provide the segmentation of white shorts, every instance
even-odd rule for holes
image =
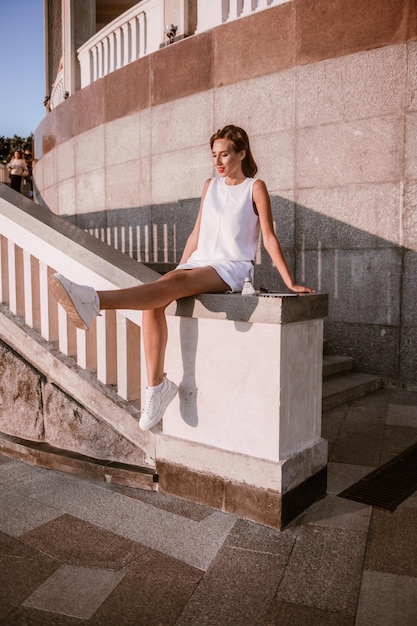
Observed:
[[[194,260],[179,265],[174,269],[192,269],[200,267],[205,267],[209,266],[214,268],[219,275],[230,288],[227,293],[241,292],[243,287],[245,278],[249,276],[253,282],[253,278],[254,264],[250,261],[201,261]]]

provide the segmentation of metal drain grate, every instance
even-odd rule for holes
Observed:
[[[414,444],[390,461],[372,472],[339,494],[339,496],[351,500],[393,512],[401,502],[410,496],[413,492],[417,490],[417,444]]]

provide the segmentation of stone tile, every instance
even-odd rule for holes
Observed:
[[[294,526],[309,524],[322,526],[332,528],[338,528],[367,533],[369,526],[372,508],[362,504],[332,495],[328,495],[323,499],[317,502],[307,509],[298,519],[294,524]]]
[[[408,498],[399,505],[399,508],[417,508],[417,491],[416,491]]]
[[[207,518],[213,513],[213,509],[209,507],[193,502],[161,493],[127,487],[113,486],[111,489],[123,495],[150,505],[156,508],[162,509],[194,521],[200,522]]]
[[[178,626],[201,624],[218,624],[234,626],[252,626],[256,624],[263,624],[267,612],[285,567],[279,555],[236,548],[224,547],[201,582],[179,618],[175,623]]]
[[[118,502],[117,509],[119,516],[119,522],[113,529],[115,533],[162,552],[200,569],[206,570],[216,555],[236,520],[234,516],[218,512],[214,513],[203,522],[197,523],[164,511],[143,505],[135,501],[126,500]]]
[[[296,14],[294,5],[288,2],[280,6],[263,11],[241,20],[234,20],[213,30],[213,36],[214,58],[213,62],[214,72],[214,83],[216,87],[237,82],[244,79],[275,73],[293,66],[296,60]],[[261,32],[263,37],[258,37]]]
[[[347,184],[385,182],[389,180],[398,180],[402,163],[398,144],[403,145],[403,122],[399,116],[383,116],[379,118],[363,119],[337,124],[332,124],[300,129],[298,136],[297,152],[299,156],[299,165],[296,175],[297,179],[296,184],[301,187],[314,187],[337,186]],[[394,145],[398,147],[388,154],[388,147]],[[317,154],[322,155],[318,160]]]
[[[382,388],[371,393],[361,397],[355,400],[350,403],[350,407],[386,407],[390,401],[391,395],[392,392],[388,389]]]
[[[394,453],[395,455],[399,454],[417,442],[417,428],[415,428],[404,426],[399,426],[387,425],[385,429],[385,433],[383,445],[383,451],[385,452]]]
[[[417,577],[400,576],[374,571],[364,571],[362,581],[355,626],[390,626],[397,624],[403,626],[414,626],[417,622]]]
[[[417,552],[417,536],[415,531],[417,527],[417,510],[409,508],[402,508],[396,510],[392,513],[375,509],[373,510],[365,562],[366,569],[404,576],[417,577],[417,560],[415,556]]]
[[[379,465],[383,445],[383,441],[374,441],[359,434],[352,433],[341,434],[334,445],[329,460],[338,463],[349,463],[355,465],[368,465],[374,467]]]
[[[32,547],[26,544],[21,540],[0,532],[0,556],[19,557],[31,557],[36,558],[39,552]]]
[[[354,615],[359,591],[361,574],[366,543],[366,534],[348,530],[322,527],[314,525],[301,528],[289,562],[278,590],[277,600],[284,601],[294,604],[301,604],[323,610],[338,612]]]
[[[210,89],[213,85],[213,75],[212,64],[206,60],[211,59],[213,54],[213,41],[211,32],[206,32],[197,36],[184,39],[180,45],[166,48],[161,50],[156,54],[152,56],[151,66],[152,76],[152,104],[156,105],[187,96]]]
[[[76,618],[38,610],[28,607],[24,607],[20,606],[7,616],[7,626],[79,626],[85,623]]]
[[[284,563],[288,558],[296,539],[297,530],[291,529],[280,531],[260,525],[244,519],[238,519],[236,523],[225,540],[224,546],[230,548],[234,548],[259,552],[264,552],[276,555],[281,556]]]
[[[136,561],[132,563],[124,570],[126,574],[122,581],[89,621],[88,626],[107,626],[111,624],[123,624],[123,626],[156,626],[174,624],[187,602],[194,592],[201,579],[203,572],[157,551],[150,550]]]
[[[357,54],[347,55],[321,62],[299,67],[297,71],[298,75],[298,93],[297,102],[302,103],[297,110],[299,124],[311,126],[339,121],[393,114],[401,114],[403,109],[403,87],[406,64],[405,60],[406,46],[393,46],[372,50],[366,50]]]
[[[355,433],[360,434],[365,437],[370,437],[373,439],[382,439],[384,435],[386,412],[385,407],[350,407],[347,413],[346,418],[341,429],[341,433],[347,434],[350,433]]]
[[[103,602],[124,578],[125,573],[93,568],[86,568],[62,565],[23,602],[23,606],[31,607],[42,610],[85,619],[90,618]]]
[[[90,522],[100,525],[110,530],[118,523],[120,516],[118,509],[118,495],[106,489],[90,482],[86,482],[79,478],[49,471],[28,485],[19,486],[19,494],[29,496],[37,501]]]
[[[345,419],[348,408],[347,403],[340,406],[330,410],[323,412],[322,417],[322,429],[321,433],[322,437],[332,443],[336,441],[343,423]]]
[[[0,495],[0,529],[1,531],[16,537],[47,522],[60,516],[61,511],[45,505],[29,498],[23,497],[15,492],[9,492]]]
[[[328,471],[327,492],[328,494],[337,495],[344,490],[357,482],[369,473],[375,469],[375,467],[354,465],[343,463],[328,462]]]
[[[110,570],[117,570],[136,559],[148,549],[145,547],[69,515],[64,515],[59,518],[43,525],[35,530],[24,534],[21,539],[38,550],[66,564],[87,567],[106,568]]]
[[[12,609],[17,606],[30,594],[34,591],[59,567],[59,563],[47,556],[37,553],[30,557],[0,556],[0,619],[9,614]]]
[[[388,407],[386,423],[389,425],[410,427],[417,428],[417,404],[411,405],[406,405],[394,404],[390,403]]]
[[[296,605],[281,601],[274,601],[271,606],[263,626],[282,626],[286,625],[319,626],[354,626],[355,621],[353,616],[344,613],[321,610],[301,605]]]
[[[313,3],[300,4],[297,11],[298,29],[298,61],[300,65],[309,63],[325,58],[332,58],[348,54],[360,50],[380,47],[401,42],[406,39],[408,21],[406,17],[408,8],[408,3],[399,3],[395,0],[384,0],[383,5],[377,0],[370,0],[366,3],[360,2],[348,5],[342,0],[337,0],[330,3],[325,0],[317,0]],[[345,27],[349,22],[349,28]]]

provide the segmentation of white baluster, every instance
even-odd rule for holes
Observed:
[[[0,302],[8,304],[9,300],[8,271],[8,243],[6,238],[0,235],[0,298]]]
[[[116,315],[117,323],[117,393],[125,400],[140,399],[140,331],[139,327],[131,322],[120,313],[118,311]]]
[[[111,385],[117,383],[117,353],[116,330],[116,311],[102,311],[102,315],[96,319],[97,345],[97,377],[102,383]]]
[[[98,79],[102,77],[103,77],[103,43],[101,40],[97,46],[97,77]]]
[[[138,22],[136,16],[134,19],[130,20],[129,25],[130,23],[131,43],[131,49],[132,61],[137,60],[139,55],[138,48]]]
[[[116,52],[115,69],[118,69],[122,67],[122,33],[121,28],[117,28],[115,31],[115,44]]]
[[[139,30],[139,58],[144,56],[146,53],[146,21],[144,11],[138,16]]]
[[[129,23],[125,23],[122,27],[123,52],[122,64],[125,66],[133,60],[130,50],[131,48],[131,41],[129,27]]]
[[[108,37],[109,47],[109,72],[113,72],[116,68],[116,59],[115,44],[115,40],[114,33],[110,33]]]
[[[91,51],[92,59],[92,82],[96,81],[98,78],[98,57],[97,46],[94,46]]]
[[[23,256],[23,250],[9,240],[8,243],[8,262],[9,284],[9,296],[10,298],[9,307],[12,313],[16,315],[24,315],[24,301]]]

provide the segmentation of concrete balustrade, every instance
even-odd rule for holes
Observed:
[[[321,400],[323,319],[327,314],[327,295],[317,294],[267,298],[235,294],[207,294],[194,298],[185,298],[171,304],[167,310],[169,340],[166,358],[166,372],[179,386],[179,394],[167,409],[163,422],[151,433],[141,433],[129,415],[127,425],[107,414],[99,416],[139,446],[160,477],[159,488],[165,492],[188,498],[279,528],[326,492],[327,444],[321,437]],[[120,288],[146,283],[159,277],[157,273],[12,191],[2,184],[0,190],[2,303],[6,303],[13,314],[24,318],[27,327],[38,329],[44,340],[56,343],[61,353],[75,358],[78,367],[95,374],[100,382],[116,386],[118,395],[136,407],[147,383],[141,340],[141,311],[103,312],[89,332],[75,329],[49,292],[47,279],[55,271],[63,273],[72,280],[104,289]],[[77,390],[56,367],[49,366],[40,371],[80,403]],[[0,323],[0,337],[16,350],[13,338],[2,333]],[[25,353],[24,357],[38,367],[37,359]],[[130,434],[136,427],[138,436]]]

